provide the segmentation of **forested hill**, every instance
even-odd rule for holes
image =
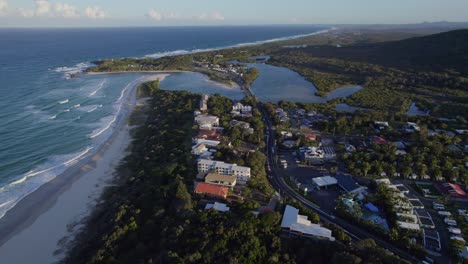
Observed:
[[[332,57],[356,61],[360,61],[392,67],[400,67],[430,71],[455,70],[463,74],[468,74],[468,29],[461,29],[432,35],[407,39],[403,40],[379,43],[363,44],[354,45],[337,48],[329,46],[313,47],[309,48],[313,55],[317,57]]]

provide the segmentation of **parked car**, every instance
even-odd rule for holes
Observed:
[[[451,216],[451,213],[447,211],[439,211],[438,214],[442,216]]]
[[[457,222],[454,220],[449,218],[445,218],[444,221],[447,225],[453,226],[457,226]]]
[[[461,234],[461,229],[457,228],[450,227],[449,229],[448,227],[448,229],[450,233],[458,235]]]

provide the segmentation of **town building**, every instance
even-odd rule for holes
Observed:
[[[200,194],[216,198],[226,199],[229,191],[229,188],[223,186],[215,185],[201,182],[197,184],[196,184],[194,192],[197,194]]]
[[[352,176],[342,175],[344,174],[339,174],[334,177],[337,181],[338,186],[344,191],[347,193],[354,194],[359,194],[363,195],[368,192],[367,191],[367,187],[362,186],[357,183],[353,178]]]
[[[299,210],[296,208],[289,205],[286,205],[282,220],[281,225],[282,230],[288,234],[288,236],[310,237],[313,238],[324,239],[334,241],[335,239],[332,235],[332,230],[322,227],[318,224],[314,224],[309,221],[307,216],[303,215],[299,215]]]
[[[319,189],[325,188],[329,186],[332,186],[337,184],[337,182],[336,178],[329,176],[323,176],[325,177],[321,177],[313,178],[312,180],[313,184]]]
[[[245,105],[240,102],[237,102],[233,105],[232,110],[233,112],[246,114],[247,113],[251,113],[252,111],[252,106],[248,105]]]
[[[204,95],[201,96],[200,105],[200,107],[199,107],[201,111],[205,111],[208,110],[207,103],[208,103],[209,95],[204,94]]]
[[[226,212],[230,211],[230,207],[223,203],[215,202],[214,203],[210,203],[206,204],[205,209],[206,210],[213,209],[219,212]]]
[[[231,188],[232,188],[236,185],[237,177],[235,176],[224,175],[213,173],[208,173],[205,178],[205,183],[213,184],[218,185],[225,186]]]
[[[198,172],[201,173],[215,172],[222,175],[237,176],[237,184],[246,184],[248,180],[250,180],[251,175],[250,172],[250,168],[248,167],[239,166],[235,164],[231,164],[220,161],[201,159],[198,162]]]
[[[214,127],[220,126],[219,125],[219,118],[215,116],[207,115],[197,115],[199,116],[195,116],[195,122],[199,125],[200,129],[211,129]]]

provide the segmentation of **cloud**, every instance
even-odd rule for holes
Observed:
[[[219,12],[216,11],[210,14],[203,13],[197,17],[199,19],[197,20],[212,21],[224,21],[225,19],[225,17]]]
[[[76,8],[77,7],[72,6],[68,4],[57,3],[56,5],[55,3],[54,9],[55,15],[58,16],[68,18],[79,17],[79,14]]]
[[[159,12],[154,9],[152,9],[148,12],[147,17],[148,17],[153,20],[157,21],[161,21],[163,19],[163,15]]]
[[[150,9],[148,13],[147,12],[146,17],[155,21],[170,20],[179,19],[179,15],[173,12],[163,13],[158,11],[154,9]]]
[[[101,7],[95,6],[88,6],[85,11],[86,16],[89,18],[94,19],[103,19],[107,17],[106,13],[99,8]]]
[[[8,4],[7,0],[0,0],[0,15],[8,13],[7,12],[8,8]]]
[[[35,15],[33,10],[21,8],[18,8],[17,10],[20,16],[25,17],[27,18],[32,17]]]
[[[48,0],[35,0],[36,9],[35,11],[35,15],[37,16],[41,16],[50,15],[51,9],[52,11],[51,5]]]
[[[35,9],[33,10],[29,9],[19,8],[17,10],[20,16],[29,18],[30,17],[57,17],[72,18],[79,17],[79,13],[76,7],[65,3],[60,3],[52,4],[47,0],[35,0]]]

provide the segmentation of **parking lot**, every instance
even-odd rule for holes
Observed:
[[[288,164],[286,169],[283,169],[284,175],[291,178],[301,189],[307,188],[308,192],[314,202],[318,204],[321,208],[321,209],[332,214],[336,205],[336,200],[342,193],[341,189],[337,186],[331,186],[326,189],[321,190],[317,190],[312,184],[312,179],[315,178],[324,176],[329,174],[328,170],[326,169],[327,165],[323,166],[309,166],[301,165],[296,162],[296,158],[293,154],[293,152],[287,152],[283,151],[278,153],[279,157],[279,160],[286,160],[287,164]]]

